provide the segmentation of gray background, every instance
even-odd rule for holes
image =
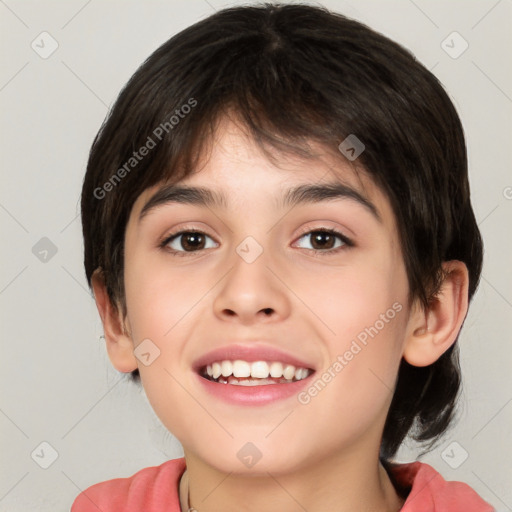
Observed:
[[[1,68],[0,79],[2,179],[0,206],[3,251],[0,269],[1,344],[0,447],[1,458],[0,511],[67,511],[78,492],[94,483],[115,477],[128,476],[140,469],[182,455],[180,444],[165,431],[148,405],[142,390],[112,369],[106,355],[99,318],[84,277],[78,200],[88,153],[93,138],[121,88],[146,57],[173,34],[230,3],[212,0],[154,1],[101,0],[43,1],[0,0]],[[486,246],[484,273],[460,339],[464,385],[459,420],[436,449],[421,460],[434,466],[446,479],[465,481],[500,511],[512,510],[511,464],[512,410],[511,362],[512,274],[510,269],[512,201],[511,145],[512,81],[511,65],[512,1],[430,1],[325,0],[321,4],[364,22],[412,50],[419,60],[441,80],[457,107],[467,134],[473,203]],[[60,46],[51,56],[43,58],[31,48],[32,40],[47,52],[51,41],[38,35],[47,30]],[[417,449],[410,443],[400,450],[400,462],[415,460]],[[455,30],[470,44],[465,52],[453,59],[465,43],[457,36],[444,40]]]

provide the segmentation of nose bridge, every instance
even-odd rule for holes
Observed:
[[[257,233],[247,235],[233,248],[235,253],[231,259],[233,267],[231,271],[228,275],[228,280],[234,284],[239,284],[242,288],[245,287],[247,294],[256,293],[257,289],[261,287],[258,291],[261,295],[265,287],[272,286],[269,279],[272,274],[268,268],[271,264],[270,251],[270,237],[264,235],[262,229]]]
[[[244,268],[242,262],[247,265],[252,265],[258,262],[258,267],[261,265],[269,264],[269,252],[273,243],[273,230],[269,229],[273,224],[272,219],[263,218],[261,210],[256,207],[256,211],[251,210],[250,204],[242,204],[238,210],[239,214],[232,227],[233,243],[233,247],[237,257],[243,261],[241,262],[234,258],[235,264],[239,263]]]
[[[246,234],[238,244],[233,246],[234,253],[230,259],[231,270],[228,272],[216,297],[214,305],[216,314],[222,315],[237,316],[240,320],[247,321],[257,316],[262,310],[265,315],[273,311],[274,315],[280,316],[288,314],[288,301],[286,297],[285,288],[275,276],[279,271],[276,266],[278,266],[278,260],[270,255],[272,238],[262,225],[250,234]],[[245,233],[252,232],[248,229]]]

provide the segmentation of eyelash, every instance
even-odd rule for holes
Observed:
[[[305,249],[308,251],[312,252],[314,257],[318,257],[331,256],[354,246],[353,241],[335,229],[319,227],[320,228],[308,229],[301,233],[298,239],[302,238],[307,235],[311,235],[314,233],[327,233],[336,236],[342,241],[343,245],[334,249],[320,250],[322,249]],[[184,234],[197,233],[210,237],[207,233],[193,228],[189,229],[186,228],[166,236],[159,244],[159,248],[165,250],[173,255],[181,257],[185,257],[201,251],[179,251],[169,248],[168,244],[176,238]]]

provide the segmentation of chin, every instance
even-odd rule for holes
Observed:
[[[216,443],[216,448],[212,451],[212,445],[205,446],[203,450],[195,451],[195,456],[200,458],[205,463],[222,473],[231,473],[241,476],[268,477],[268,473],[275,475],[291,473],[307,465],[304,449],[299,446],[292,445],[288,446],[283,451],[283,446],[269,441],[263,442],[239,441],[232,440],[223,444]]]

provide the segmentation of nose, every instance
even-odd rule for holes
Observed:
[[[289,292],[276,260],[268,258],[265,249],[254,261],[250,262],[237,254],[233,259],[233,264],[224,279],[222,280],[213,304],[215,314],[224,321],[228,321],[245,325],[282,321],[290,315],[290,303]]]

